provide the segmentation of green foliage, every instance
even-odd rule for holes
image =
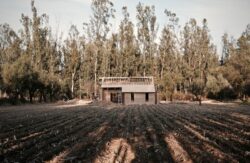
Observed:
[[[212,44],[206,18],[200,25],[195,19],[191,19],[184,27],[180,27],[177,15],[169,10],[165,10],[167,24],[162,28],[161,35],[157,38],[158,27],[154,6],[150,6],[139,3],[136,7],[137,24],[132,22],[126,5],[122,9],[123,17],[116,32],[111,33],[111,20],[115,15],[113,3],[109,0],[92,0],[91,8],[92,12],[89,23],[84,23],[84,33],[78,30],[76,26],[72,25],[65,40],[53,34],[46,14],[39,15],[33,1],[31,2],[32,18],[22,14],[21,19],[22,28],[18,34],[7,24],[0,25],[0,90],[7,93],[9,97],[16,100],[20,99],[24,101],[28,99],[31,103],[34,99],[41,101],[65,99],[81,97],[89,98],[98,95],[98,78],[102,76],[133,76],[154,75],[158,90],[163,98],[172,100],[175,95],[180,99],[189,99],[195,95],[197,99],[201,100],[203,96],[219,99],[239,97],[245,100],[250,93],[250,24],[237,40],[229,38],[228,33],[222,36],[223,48],[220,65],[215,46]]]
[[[206,84],[205,91],[206,93],[211,95],[216,96],[221,90],[226,88],[230,86],[229,82],[221,75],[223,74],[216,74],[216,76],[212,75],[208,75]]]
[[[123,17],[124,17],[120,24],[119,32],[118,37],[118,45],[120,46],[120,50],[119,52],[120,54],[118,58],[119,62],[118,66],[116,67],[120,73],[118,73],[122,76],[135,76],[139,75],[139,72],[138,71],[140,67],[140,56],[136,54],[138,54],[138,47],[136,41],[136,39],[134,33],[134,26],[132,22],[131,22],[129,18],[129,14],[127,10],[127,7],[123,7],[122,12],[123,10]]]
[[[248,25],[245,31],[237,41],[237,45],[233,45],[235,46],[233,47],[228,55],[228,59],[226,63],[224,64],[222,68],[223,74],[225,77],[229,82],[231,86],[239,98],[241,98],[244,100],[247,98],[245,97],[250,95],[249,93],[250,69],[250,25]]]
[[[155,75],[155,70],[156,70],[154,62],[154,55],[156,50],[155,41],[158,29],[156,22],[157,19],[155,15],[155,8],[154,6],[150,6],[144,5],[139,2],[139,3],[136,8],[137,12],[137,13],[136,17],[138,21],[137,26],[137,39],[139,44],[138,45],[140,50],[140,54],[142,59],[142,70],[140,71],[144,72],[140,75]]]
[[[38,78],[38,73],[33,70],[30,64],[30,57],[26,55],[23,55],[16,60],[16,61],[11,64],[4,64],[3,67],[3,71],[2,76],[3,74],[3,80],[5,88],[4,88],[8,93],[12,93],[12,96],[16,98],[18,98],[19,94],[21,97],[27,91],[34,91],[39,88],[38,87],[39,83]]]

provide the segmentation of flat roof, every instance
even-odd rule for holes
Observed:
[[[152,92],[152,93],[156,92],[154,84],[154,80],[153,77],[102,77],[101,80],[101,88],[121,88],[122,90],[122,92],[143,92],[148,92],[148,93]]]

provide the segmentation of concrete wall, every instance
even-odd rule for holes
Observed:
[[[110,92],[111,91],[105,90],[102,91],[103,95],[102,100],[105,101],[110,102],[111,101],[111,97]]]
[[[125,105],[140,104],[155,104],[155,93],[148,93],[149,98],[147,102],[145,99],[146,93],[134,93],[134,101],[131,101],[131,93],[124,93],[124,103]]]
[[[145,95],[146,97],[146,93],[134,93],[134,101],[131,100],[131,93],[123,93],[123,104],[127,105],[140,104],[155,104],[156,99],[154,98],[156,98],[155,93],[148,93],[148,101],[146,101]],[[112,93],[116,93],[119,91],[115,90],[110,90],[102,89],[101,93],[102,97],[101,100],[104,101],[110,102],[111,100],[111,91]]]

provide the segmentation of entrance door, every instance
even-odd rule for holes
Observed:
[[[118,93],[111,93],[111,102],[116,103],[118,103]]]
[[[120,93],[112,93],[110,94],[111,96],[111,102],[116,103],[122,103],[122,94]]]

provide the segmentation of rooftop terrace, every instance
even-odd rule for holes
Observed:
[[[122,90],[122,92],[155,92],[154,81],[153,77],[104,77],[100,78],[100,83],[102,88],[121,88]]]
[[[116,84],[121,85],[121,84],[124,85],[149,85],[154,84],[154,80],[153,77],[149,76],[151,77],[104,77],[100,78],[100,81],[102,85],[106,85],[110,84],[112,85]]]

